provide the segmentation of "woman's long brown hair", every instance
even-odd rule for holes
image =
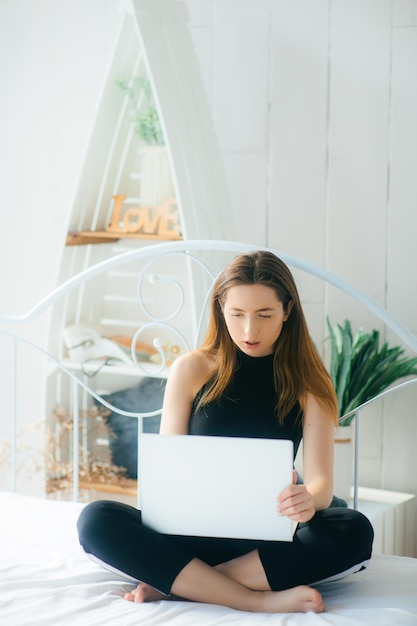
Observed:
[[[223,313],[223,308],[228,291],[231,287],[241,285],[263,285],[274,289],[288,317],[274,346],[274,362],[275,382],[278,394],[277,414],[282,421],[298,401],[302,408],[307,393],[314,395],[334,417],[337,423],[337,399],[331,379],[311,339],[294,279],[288,267],[275,255],[267,251],[257,251],[239,255],[223,270],[214,283],[211,300],[211,313],[207,331],[201,350],[211,355],[215,363],[215,368],[198,401],[198,407],[218,399],[228,387],[236,367],[238,349],[228,333]]]

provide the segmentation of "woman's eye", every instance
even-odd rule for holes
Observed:
[[[260,317],[265,319],[269,319],[273,316],[269,315],[260,315]]]

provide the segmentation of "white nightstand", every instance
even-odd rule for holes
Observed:
[[[417,556],[416,545],[416,498],[414,494],[359,487],[358,496],[358,509],[371,520],[375,533],[373,554],[386,554],[415,557]],[[352,507],[352,501],[348,504]]]

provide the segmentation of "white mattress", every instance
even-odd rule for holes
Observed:
[[[235,626],[280,625],[290,626],[307,625],[407,625],[417,625],[417,559],[389,556],[374,556],[368,570],[353,575],[342,581],[327,584],[320,587],[327,607],[324,614],[252,614],[210,605],[167,601],[138,605],[123,600],[123,593],[132,586],[118,576],[103,570],[88,559],[79,546],[75,524],[82,505],[73,503],[48,501],[0,492],[0,623],[9,626],[113,625],[134,626],[217,626],[230,623]]]

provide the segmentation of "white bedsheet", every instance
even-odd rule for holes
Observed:
[[[342,581],[327,584],[321,587],[327,610],[322,614],[252,614],[215,606],[182,602],[166,601],[137,605],[124,601],[122,595],[131,586],[118,576],[103,570],[88,559],[78,544],[75,522],[83,505],[72,503],[47,501],[1,492],[0,497],[0,624],[5,626],[116,625],[131,626],[215,626],[226,624],[241,626],[273,625],[278,626],[364,625],[393,626],[417,624],[417,559],[387,556],[374,556],[368,570],[353,575]]]

